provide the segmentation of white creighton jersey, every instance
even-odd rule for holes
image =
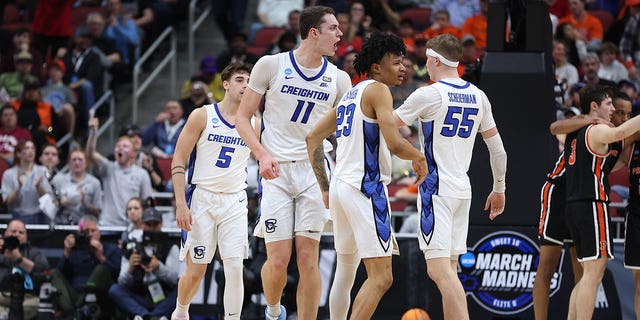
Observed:
[[[389,184],[391,175],[391,155],[384,138],[381,133],[377,120],[369,118],[362,113],[361,106],[361,99],[366,87],[376,81],[366,80],[357,84],[342,97],[336,110],[337,115],[336,128],[337,147],[336,154],[336,162],[334,177],[343,181],[359,189],[367,196],[371,196],[380,183]]]
[[[237,132],[234,125],[229,124],[221,115],[216,104],[203,106],[207,114],[207,123],[190,157],[188,183],[212,192],[225,193],[233,193],[243,191],[246,187],[247,172],[246,167],[250,154],[250,150],[246,145]]]
[[[417,117],[419,121],[420,142],[428,163],[428,174],[420,189],[421,193],[431,195],[433,194],[462,199],[471,199],[471,187],[467,173],[472,156],[473,148],[477,133],[496,127],[491,111],[491,106],[485,93],[472,84],[458,78],[442,80],[429,86],[420,88],[410,95],[405,102],[395,112],[404,123],[410,125]]]
[[[265,96],[265,105],[262,123],[261,143],[277,161],[292,161],[308,159],[305,140],[306,136],[317,122],[332,108],[337,97],[338,68],[324,58],[322,67],[314,74],[308,69],[304,69],[296,63],[293,51],[277,54],[278,67],[276,75],[271,80]],[[331,144],[325,141],[325,152],[331,151]],[[250,87],[258,92],[253,86],[250,82]]]

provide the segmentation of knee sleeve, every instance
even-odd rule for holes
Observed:
[[[225,319],[231,319],[230,317],[237,315],[239,316],[241,311],[244,298],[243,271],[243,258],[228,258],[223,260],[224,272],[225,278],[224,297],[223,301],[224,305]]]

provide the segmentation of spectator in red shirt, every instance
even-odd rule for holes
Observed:
[[[345,13],[337,13],[336,17],[338,21],[340,30],[342,31],[344,35],[338,43],[337,46],[338,47],[336,53],[338,57],[342,58],[347,52],[351,51],[360,52],[363,42],[362,38],[351,33],[349,29],[350,27],[350,16]]]
[[[15,109],[11,105],[7,104],[0,109],[0,156],[7,161],[9,165],[13,165],[15,147],[20,140],[31,140],[32,137],[29,131],[17,125],[17,114]]]
[[[38,0],[36,4],[32,29],[34,36],[34,43],[36,50],[46,54],[45,60],[47,60],[56,54],[58,49],[67,45],[72,34],[72,11],[75,0]]]

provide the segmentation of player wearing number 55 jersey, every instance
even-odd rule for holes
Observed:
[[[329,214],[323,203],[323,195],[317,185],[306,151],[305,138],[316,122],[332,108],[351,85],[349,76],[327,60],[324,56],[333,56],[342,35],[332,8],[311,5],[302,11],[300,17],[300,29],[302,40],[298,50],[262,57],[255,65],[247,91],[244,95],[238,112],[237,129],[258,160],[260,169],[261,185],[260,219],[256,227],[255,234],[265,238],[267,259],[262,269],[262,278],[265,297],[268,305],[266,312],[267,319],[286,319],[285,311],[280,304],[280,297],[286,283],[287,268],[294,244],[300,278],[297,291],[297,315],[299,319],[316,319],[321,290],[321,281],[318,266],[319,240]],[[249,119],[258,109],[264,95],[264,108],[260,142],[250,126]],[[327,143],[326,152],[331,149]]]
[[[172,320],[188,319],[188,307],[213,256],[218,248],[223,262],[225,278],[224,301],[225,319],[240,319],[244,291],[242,274],[243,260],[247,258],[248,251],[247,224],[246,168],[250,150],[239,136],[234,126],[237,109],[248,82],[251,66],[233,62],[221,72],[225,96],[219,103],[204,106],[193,111],[187,121],[178,139],[171,168],[176,200],[176,222],[182,230],[182,246],[180,257],[187,260],[187,269],[179,281],[176,308],[172,316]],[[188,174],[188,187],[185,194],[185,173]],[[191,152],[187,171],[185,166]]]
[[[419,188],[418,208],[421,215],[418,238],[427,262],[429,275],[436,283],[442,295],[444,319],[469,319],[465,294],[457,275],[457,257],[467,250],[466,242],[471,194],[471,186],[467,175],[477,131],[481,133],[489,149],[494,181],[493,192],[488,196],[485,209],[491,207],[490,220],[502,213],[505,201],[506,155],[491,112],[491,106],[485,94],[472,84],[459,78],[456,67],[461,53],[461,46],[458,40],[450,35],[441,35],[427,42],[427,68],[432,80],[437,81],[433,85],[417,89],[395,112],[397,125],[410,125],[418,118],[421,144],[428,163],[428,175]]]

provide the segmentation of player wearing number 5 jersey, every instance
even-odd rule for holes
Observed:
[[[246,168],[250,150],[239,136],[234,126],[237,109],[248,82],[251,66],[233,62],[222,71],[221,76],[225,93],[223,100],[216,104],[206,105],[193,111],[187,121],[178,139],[171,168],[176,200],[176,222],[182,230],[182,247],[179,259],[187,259],[187,269],[179,281],[176,309],[172,315],[172,320],[188,320],[188,307],[200,284],[202,278],[217,249],[223,262],[225,278],[224,303],[225,319],[239,319],[244,295],[242,269],[248,253],[247,223]],[[185,194],[185,173],[189,184]],[[188,170],[184,167],[189,159]]]
[[[447,34],[431,39],[427,44],[427,68],[432,80],[437,81],[433,85],[417,89],[394,113],[397,125],[410,125],[418,118],[421,145],[427,160],[428,172],[426,179],[419,188],[418,208],[420,213],[419,241],[427,262],[429,276],[433,279],[442,294],[444,319],[469,319],[464,290],[457,276],[457,257],[467,250],[466,242],[471,195],[471,186],[467,175],[477,131],[481,133],[489,149],[494,182],[493,190],[487,199],[485,209],[491,208],[490,217],[491,221],[503,211],[505,202],[506,154],[491,112],[491,106],[485,94],[472,84],[459,78],[456,67],[461,54],[461,45],[455,37]]]
[[[267,259],[262,269],[263,288],[267,303],[266,318],[271,319],[286,319],[285,309],[280,304],[280,297],[286,283],[287,268],[294,243],[300,277],[297,292],[297,315],[300,320],[316,319],[321,290],[321,281],[318,266],[319,240],[329,214],[323,203],[323,195],[318,187],[306,152],[305,137],[313,127],[338,101],[351,85],[349,76],[328,61],[324,56],[333,56],[342,35],[332,8],[313,6],[302,10],[300,18],[301,44],[296,50],[275,55],[262,57],[255,65],[247,91],[244,95],[238,112],[237,127],[239,133],[255,155],[259,163],[261,182],[260,218],[254,234],[265,238]],[[257,111],[264,95],[264,106],[260,142],[249,124],[249,118]],[[326,152],[331,149],[327,143]]]

